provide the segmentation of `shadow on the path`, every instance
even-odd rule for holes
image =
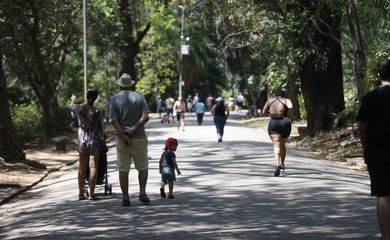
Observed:
[[[329,162],[317,167],[320,160],[295,150],[289,150],[286,162],[287,176],[278,178],[273,177],[274,165],[272,145],[268,142],[250,141],[228,141],[219,143],[203,140],[182,139],[179,147],[185,149],[178,158],[183,175],[177,177],[175,188],[175,199],[161,199],[159,195],[158,154],[154,154],[150,160],[150,169],[151,177],[148,184],[148,191],[153,203],[147,206],[139,204],[136,194],[131,195],[132,207],[121,207],[121,197],[118,184],[114,184],[115,190],[112,196],[101,196],[101,189],[97,189],[101,197],[100,201],[77,201],[74,196],[66,196],[64,201],[55,201],[57,194],[66,194],[67,189],[59,189],[58,192],[48,193],[48,186],[38,186],[35,191],[26,193],[24,200],[30,203],[36,201],[45,194],[54,199],[43,205],[21,208],[13,217],[12,221],[1,223],[0,238],[13,239],[160,239],[308,239],[378,239],[375,235],[379,230],[368,226],[375,226],[375,199],[368,197],[368,184],[363,175],[346,169],[338,168]],[[74,178],[59,177],[57,182],[49,187],[52,189],[62,185],[74,185]],[[111,156],[108,165],[108,174],[114,174],[116,170],[115,159]],[[149,141],[150,149],[161,149],[162,139]],[[153,131],[154,136],[165,136],[164,130]],[[136,189],[137,185],[134,176],[129,188]],[[135,175],[134,169],[130,174]]]

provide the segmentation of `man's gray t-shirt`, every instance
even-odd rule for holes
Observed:
[[[133,91],[127,90],[123,90],[111,98],[110,105],[110,116],[112,120],[117,120],[123,129],[128,129],[135,125],[138,122],[142,115],[142,113],[148,113],[148,109],[146,101],[143,95]],[[143,126],[134,133],[133,138],[142,138],[146,137],[145,128]]]

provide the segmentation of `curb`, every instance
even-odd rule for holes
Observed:
[[[23,187],[17,191],[6,197],[0,201],[0,206],[1,206],[7,203],[14,198],[23,193],[31,189],[39,183],[43,181],[50,173],[61,170],[64,167],[69,166],[74,164],[79,160],[77,159],[65,164],[66,165],[61,166],[56,168],[50,169],[39,179],[31,184],[27,186]]]
[[[63,166],[58,167],[47,170],[42,177],[38,179],[38,180],[27,186],[25,186],[15,192],[14,192],[0,201],[0,206],[1,206],[7,203],[14,198],[23,193],[31,189],[38,184],[44,180],[50,173],[58,171],[65,167],[70,166],[78,162],[78,159],[76,159],[64,164]],[[115,144],[110,143],[112,144],[107,144],[108,149],[109,148],[112,148]]]

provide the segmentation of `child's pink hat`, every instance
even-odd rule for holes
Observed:
[[[169,137],[171,138],[168,138],[165,142],[165,148],[169,148],[173,146],[173,145],[177,145],[178,143],[177,139],[173,138]]]

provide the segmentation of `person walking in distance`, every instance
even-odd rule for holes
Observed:
[[[175,102],[174,107],[174,111],[176,112],[177,120],[177,130],[180,131],[180,127],[183,132],[184,130],[184,121],[186,109],[186,104],[183,99],[182,97],[179,97],[177,101]]]
[[[210,93],[206,100],[206,104],[207,104],[208,111],[211,111],[211,109],[214,103],[214,99],[212,95]]]
[[[237,108],[237,112],[241,112],[240,111],[243,107],[244,98],[241,92],[240,91],[236,97]]]
[[[162,104],[162,100],[160,96],[157,96],[156,101],[156,113],[157,113],[159,114],[159,118],[161,118]]]
[[[165,100],[165,104],[167,111],[167,113],[168,117],[172,116],[172,123],[174,123],[173,107],[175,102],[175,100],[170,96]]]
[[[194,108],[197,102],[198,102],[200,98],[199,97],[199,93],[196,93],[193,99],[193,106]]]
[[[388,108],[390,105],[390,57],[377,63],[377,78],[380,83],[379,87],[369,92],[363,97],[360,108],[358,112],[357,119],[359,123],[359,131],[361,142],[364,152],[364,160],[366,164],[370,178],[371,184],[371,195],[377,197],[377,214],[382,240],[390,240],[390,141],[390,113]]]
[[[193,108],[194,104],[193,106],[193,100],[191,95],[188,95],[187,99],[186,100],[186,104],[187,110],[190,114],[191,115]]]
[[[173,191],[174,185],[174,181],[176,181],[175,170],[176,170],[178,175],[181,175],[181,172],[176,161],[176,157],[175,152],[177,148],[178,144],[177,139],[173,138],[168,138],[165,142],[165,146],[164,151],[160,159],[159,164],[159,169],[161,176],[161,183],[160,194],[162,198],[166,198],[165,187],[165,186],[168,182],[169,188],[169,192],[168,196],[169,200],[174,198]]]
[[[197,117],[197,122],[199,126],[202,124],[205,111],[205,105],[199,97],[197,101],[197,102],[194,107]]]
[[[266,102],[262,111],[263,116],[270,114],[270,118],[268,126],[268,133],[272,141],[274,149],[274,155],[276,163],[276,168],[273,176],[279,176],[281,171],[285,172],[285,165],[286,149],[285,145],[287,140],[290,135],[291,131],[291,122],[287,115],[289,109],[292,109],[293,106],[291,100],[285,97],[285,91],[279,91],[276,95],[276,97],[271,98]]]
[[[83,104],[75,104],[76,96],[72,94],[70,107],[72,114],[78,118],[78,123],[79,127],[78,132],[78,141],[79,163],[78,176],[79,200],[83,200],[86,199],[85,193],[86,190],[84,186],[85,184],[86,171],[89,165],[90,172],[88,181],[90,190],[89,197],[90,200],[96,200],[95,190],[97,175],[98,161],[100,152],[104,138],[103,116],[101,110],[95,107],[94,103],[98,96],[98,93],[96,89],[88,89],[86,95],[87,102]]]
[[[138,171],[139,189],[139,201],[147,205],[150,201],[146,193],[146,187],[148,176],[148,159],[147,155],[148,151],[147,144],[147,138],[144,126],[149,119],[147,103],[144,96],[141,94],[131,90],[131,88],[135,83],[135,82],[128,73],[123,73],[119,79],[115,82],[120,88],[120,92],[112,97],[110,103],[110,110],[111,122],[116,130],[117,140],[116,148],[117,152],[117,162],[119,173],[119,180],[122,193],[122,206],[130,206],[129,188],[129,173],[132,161],[134,163],[135,167]]]
[[[224,101],[222,97],[218,97],[216,100],[216,104],[212,107],[211,112],[212,113],[214,117],[213,116],[214,123],[216,127],[218,138],[218,142],[222,142],[223,140],[224,131],[224,127],[226,123],[226,121],[229,115],[229,110],[225,105]]]

